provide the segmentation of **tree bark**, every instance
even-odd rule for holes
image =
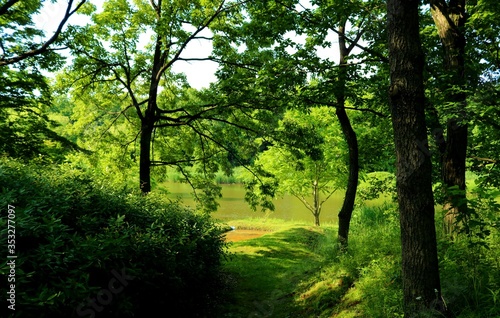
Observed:
[[[359,171],[359,154],[357,137],[348,117],[345,108],[345,95],[347,75],[347,57],[349,53],[344,37],[345,31],[345,21],[339,28],[339,47],[340,51],[339,72],[339,84],[336,95],[337,103],[336,112],[343,134],[348,146],[349,166],[349,173],[346,191],[342,207],[338,215],[338,221],[339,225],[338,232],[338,239],[341,247],[346,248],[348,244],[348,237],[351,219],[354,207],[358,183]]]
[[[445,90],[445,102],[453,105],[451,113],[446,125],[446,139],[441,156],[441,174],[446,193],[445,207],[447,211],[444,222],[444,232],[450,235],[456,230],[456,217],[460,214],[464,215],[467,211],[465,169],[465,165],[467,148],[468,128],[464,120],[466,116],[466,101],[467,95],[465,91],[465,42],[464,28],[466,21],[465,0],[453,0],[448,3],[444,0],[431,0],[431,13],[444,49],[445,68],[448,74]],[[448,189],[453,186],[458,187],[458,191],[449,191]]]
[[[321,209],[319,195],[318,182],[316,179],[313,183],[313,205],[314,209],[313,213],[315,220],[315,224],[316,226],[320,226],[320,215]]]
[[[158,108],[157,103],[158,89],[161,73],[161,69],[164,63],[164,57],[162,57],[162,42],[159,37],[156,42],[149,88],[147,107],[141,120],[140,158],[140,188],[143,194],[148,194],[151,190],[151,149],[152,135],[156,124],[158,120]]]
[[[435,312],[446,312],[441,294],[434,215],[434,203],[431,174],[431,158],[421,150],[421,144],[427,145],[427,135],[424,110],[424,94],[423,75],[424,59],[419,36],[419,18],[418,13],[420,0],[387,0],[388,20],[390,76],[391,82],[389,92],[396,153],[397,189],[400,216],[402,259],[403,300],[405,317],[422,317],[424,313]]]
[[[317,213],[314,214],[315,222],[315,226],[318,226],[319,228],[320,224],[320,220],[319,216],[321,216]]]
[[[140,142],[140,160],[139,164],[140,184],[141,193],[146,194],[151,191],[151,178],[150,174],[151,166],[151,142],[154,122],[148,121],[145,119],[143,119],[141,127]]]

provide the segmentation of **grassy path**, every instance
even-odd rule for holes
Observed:
[[[258,317],[287,318],[358,318],[401,317],[399,268],[399,234],[387,220],[353,223],[349,252],[343,253],[339,252],[336,241],[336,226],[324,225],[320,228],[303,224],[278,221],[253,219],[240,221],[232,224],[238,229],[269,231],[260,237],[231,243],[230,250],[232,254],[223,264],[230,286],[223,296],[224,301],[216,314],[216,318],[254,318]]]
[[[224,266],[229,286],[222,297],[216,318],[252,318],[261,317],[286,318],[403,318],[402,300],[401,253],[398,215],[395,207],[385,206],[377,208],[366,208],[358,210],[351,224],[348,252],[342,253],[337,249],[336,226],[324,225],[320,228],[302,224],[265,219],[255,219],[230,222],[238,229],[268,231],[262,236],[232,243],[230,249],[231,256],[225,261]],[[446,238],[440,238],[440,262],[442,289],[445,299],[457,318],[500,318],[500,304],[498,293],[500,283],[498,267],[500,263],[500,235],[489,237],[489,249],[472,249],[466,239],[451,242]],[[430,318],[434,308],[429,308]]]
[[[315,251],[319,241],[323,236],[324,229],[303,225],[268,225],[267,229],[274,231],[257,238],[231,243],[230,251],[233,255],[224,263],[230,283],[230,288],[227,293],[226,302],[221,307],[217,317],[227,318],[240,317],[300,317],[300,308],[296,306],[297,288],[302,279],[320,270],[325,261],[323,257]],[[247,229],[253,229],[249,225]],[[246,227],[241,225],[237,228]],[[263,228],[267,226],[262,224]]]

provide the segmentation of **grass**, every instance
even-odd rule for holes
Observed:
[[[314,250],[319,239],[326,229],[308,226],[303,224],[281,223],[274,220],[264,220],[250,219],[237,221],[237,228],[265,230],[270,232],[256,239],[232,243],[230,249],[231,254],[225,263],[226,273],[229,286],[226,295],[226,301],[221,307],[216,317],[288,317],[290,313],[295,312],[294,304],[295,288],[302,278],[318,268],[324,261],[323,257]]]
[[[330,225],[315,227],[303,224],[269,219],[247,219],[232,222],[237,228],[269,231],[269,233],[254,239],[232,243],[230,247],[231,256],[225,262],[226,276],[230,286],[226,293],[226,301],[220,308],[217,317],[329,317],[337,310],[341,317],[361,317],[352,314],[360,311],[357,307],[363,295],[354,286],[360,275],[359,261],[369,265],[374,252],[363,247],[364,253],[354,258],[354,252],[343,254],[339,253],[336,243],[336,225]],[[360,250],[360,243],[354,239],[351,244],[353,250]],[[378,289],[365,281],[361,286]],[[373,272],[374,276],[382,274]],[[381,244],[381,251],[385,245]]]
[[[255,230],[262,231],[275,232],[284,230],[299,226],[310,226],[311,224],[306,222],[292,221],[285,221],[285,220],[266,217],[257,217],[255,218],[251,218],[231,220],[228,224],[234,226],[238,229],[247,230]]]
[[[337,249],[336,235],[337,227],[331,224],[319,228],[300,223],[286,222],[270,219],[249,219],[230,222],[238,228],[268,231],[263,236],[230,244],[230,256],[224,264],[227,289],[216,316],[224,318],[241,317],[320,317],[353,318],[402,317],[402,308],[400,244],[397,209],[393,206],[388,205],[377,208],[369,207],[356,209],[352,222],[348,252],[342,253]],[[439,247],[443,295],[457,317],[463,318],[482,317],[500,317],[499,289],[500,285],[500,259],[499,236],[497,231],[488,239],[489,249],[479,247],[469,248],[466,239],[450,242],[440,238]]]

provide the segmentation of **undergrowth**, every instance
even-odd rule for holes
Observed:
[[[0,165],[0,205],[4,212],[9,205],[15,212],[15,277],[16,317],[92,317],[151,317],[161,310],[182,313],[176,317],[196,317],[205,315],[216,298],[220,280],[220,262],[225,250],[225,244],[220,227],[215,224],[208,215],[199,215],[176,204],[170,204],[153,195],[143,196],[117,189],[98,177],[63,165],[55,166],[26,165],[13,161],[1,160]],[[2,238],[7,238],[7,216],[2,212],[0,234]],[[0,276],[6,278],[12,268],[4,261],[0,268]],[[7,295],[7,284],[1,284],[0,293]]]

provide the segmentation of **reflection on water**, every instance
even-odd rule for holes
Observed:
[[[270,212],[252,211],[248,204],[244,201],[245,191],[243,185],[234,184],[229,185],[222,185],[222,191],[223,197],[218,201],[220,205],[218,211],[212,214],[216,218],[226,220],[239,219],[253,217],[260,217],[265,216],[287,220],[310,222],[313,224],[314,220],[311,212],[296,198],[290,195],[286,195],[281,198],[274,200],[275,211]],[[322,223],[333,222],[337,222],[337,215],[342,205],[344,192],[343,190],[339,190],[330,197],[323,205],[320,219]],[[192,190],[188,184],[180,183],[166,183],[165,186],[170,192],[168,196],[173,199],[180,198],[185,204],[194,207],[194,202],[192,195]]]

